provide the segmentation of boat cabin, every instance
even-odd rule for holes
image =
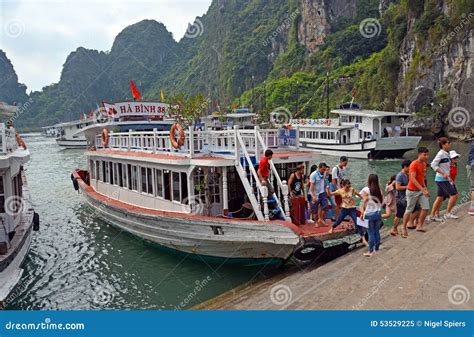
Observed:
[[[201,120],[204,125],[204,129],[219,130],[232,129],[235,125],[242,129],[253,129],[255,125],[255,121],[257,114],[252,112],[250,108],[237,108],[239,109],[234,109],[232,113],[222,114],[219,112],[215,112],[211,115],[202,117]]]

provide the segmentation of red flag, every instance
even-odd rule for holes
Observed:
[[[141,95],[139,91],[137,89],[133,81],[131,79],[130,81],[130,85],[132,92],[133,97],[135,100],[139,100],[141,99]]]

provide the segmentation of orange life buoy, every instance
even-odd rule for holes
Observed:
[[[103,147],[107,147],[109,142],[109,134],[108,130],[104,128],[102,131],[101,137],[102,143],[102,145]]]
[[[26,145],[20,136],[18,132],[16,132],[16,135],[15,135],[17,143],[20,147],[23,147],[26,151],[27,147]]]
[[[172,125],[170,132],[170,137],[172,146],[177,149],[181,148],[184,144],[185,139],[185,135],[183,127],[177,123],[176,123]],[[179,139],[176,139],[176,131],[178,131],[179,135]]]

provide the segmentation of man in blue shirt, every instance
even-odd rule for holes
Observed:
[[[320,163],[317,170],[312,173],[310,177],[310,191],[312,198],[313,202],[318,206],[318,223],[323,226],[327,226],[327,225],[324,219],[328,208],[328,198],[326,180],[327,179],[326,174],[327,167],[326,163]]]

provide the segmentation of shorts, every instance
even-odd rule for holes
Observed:
[[[440,197],[447,198],[451,196],[453,196],[457,194],[457,191],[454,185],[448,181],[444,181],[440,182],[436,182],[438,189],[437,196]]]
[[[316,206],[317,207],[321,206],[322,210],[326,210],[328,209],[328,205],[329,201],[328,196],[326,192],[325,192],[318,194],[318,200],[314,203]]]
[[[407,203],[406,198],[402,198],[398,199],[397,197],[396,204],[396,217],[402,219],[406,211],[407,205]],[[421,207],[418,201],[415,206],[412,212],[415,213],[421,210]]]
[[[407,190],[406,193],[407,202],[406,213],[411,213],[415,211],[416,204],[419,203],[422,210],[429,210],[430,206],[429,205],[429,199],[423,195],[424,194],[420,191],[415,191]]]

